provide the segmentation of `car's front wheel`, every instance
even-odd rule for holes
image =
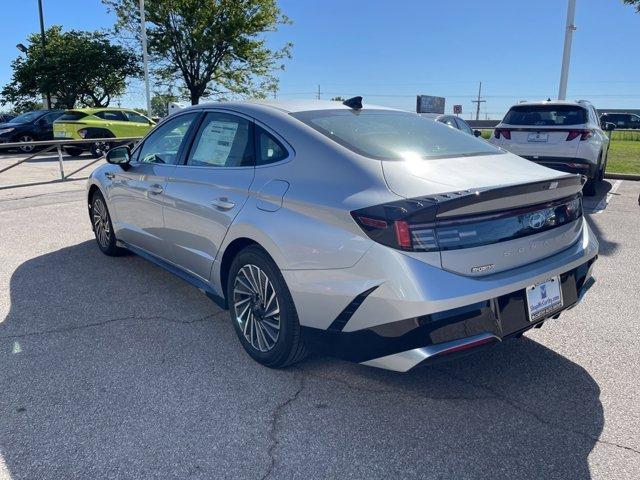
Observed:
[[[19,136],[19,142],[21,143],[25,143],[25,145],[19,147],[19,150],[24,153],[30,153],[34,151],[36,146],[28,144],[35,141],[35,140],[33,136],[26,134]]]
[[[302,360],[307,353],[301,334],[301,330],[293,300],[282,275],[277,266],[264,250],[257,246],[249,246],[240,252],[233,261],[228,275],[227,288],[230,316],[239,339],[246,352],[259,363],[272,368],[282,368]]]
[[[65,147],[64,150],[66,154],[72,157],[79,157],[83,153],[83,149],[75,147]]]
[[[117,242],[107,206],[106,202],[102,194],[97,190],[92,197],[90,214],[96,241],[100,250],[105,254],[111,256],[118,256],[123,254],[125,250],[117,246]]]

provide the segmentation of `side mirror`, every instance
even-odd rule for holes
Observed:
[[[477,137],[481,137],[482,133],[481,131],[476,129],[476,130],[473,131],[474,136]]]
[[[606,122],[604,128],[605,131],[611,131],[615,130],[616,126],[615,124],[610,122]]]
[[[106,157],[107,162],[111,164],[120,165],[125,171],[128,167],[131,159],[130,154],[130,150],[128,146],[120,146],[112,149],[107,152]]]

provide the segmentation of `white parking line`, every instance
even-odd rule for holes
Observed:
[[[606,209],[612,197],[617,191],[621,184],[622,184],[623,180],[616,180],[607,195],[601,199],[601,200],[596,206],[591,213],[594,214],[602,213]]]

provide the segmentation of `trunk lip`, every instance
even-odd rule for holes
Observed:
[[[582,188],[582,176],[577,174],[568,174],[544,180],[507,185],[455,191],[433,195],[427,195],[418,199],[420,200],[432,202],[437,205],[437,210],[436,217],[450,211],[455,210],[474,204],[481,203],[510,196],[515,196],[571,187],[575,187],[577,191]],[[494,210],[488,210],[482,213],[490,213],[503,210],[502,207]],[[518,205],[518,207],[526,207],[527,205]],[[528,205],[535,205],[536,201]]]

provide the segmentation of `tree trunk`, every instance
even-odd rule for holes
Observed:
[[[194,105],[198,105],[201,95],[197,90],[199,89],[192,89],[194,90],[190,90],[190,96],[191,104]]]

